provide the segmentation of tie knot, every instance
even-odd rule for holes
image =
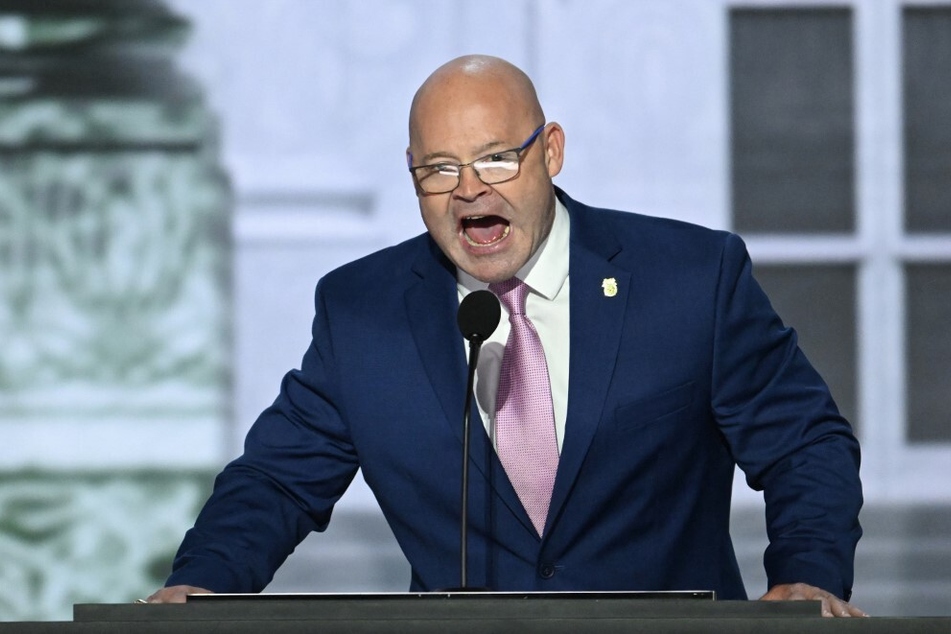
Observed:
[[[522,281],[514,277],[502,282],[490,284],[489,289],[498,296],[500,300],[506,307],[510,315],[524,315],[527,295],[529,287]]]

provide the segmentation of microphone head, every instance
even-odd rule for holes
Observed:
[[[498,298],[491,292],[487,290],[478,290],[468,294],[461,302],[457,315],[457,322],[464,337],[471,342],[483,342],[496,330],[501,318],[501,308]]]

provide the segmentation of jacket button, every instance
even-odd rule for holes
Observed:
[[[547,563],[540,566],[539,571],[539,575],[544,579],[549,579],[553,577],[555,573],[555,566],[551,564]]]

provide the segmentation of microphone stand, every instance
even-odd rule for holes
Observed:
[[[470,426],[472,399],[474,388],[475,371],[478,363],[478,358],[482,343],[481,339],[473,336],[469,341],[469,363],[464,416],[463,417],[463,446],[461,507],[460,538],[461,542],[460,549],[461,557],[460,568],[461,574],[460,587],[464,590],[468,588],[467,562],[468,530],[468,496],[470,437]]]
[[[468,557],[468,508],[471,411],[475,377],[481,345],[496,329],[500,321],[501,307],[498,298],[488,290],[478,290],[470,293],[461,301],[457,317],[457,323],[465,339],[469,341],[469,356],[467,385],[463,418],[463,435],[461,513],[460,530],[461,582],[459,590],[466,591],[468,587],[467,561]]]

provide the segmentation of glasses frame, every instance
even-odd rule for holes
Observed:
[[[523,159],[523,152],[531,146],[548,124],[544,123],[535,129],[532,133],[520,146],[488,153],[467,163],[459,164],[444,161],[417,166],[412,166],[413,158],[412,152],[407,152],[407,161],[409,170],[413,177],[414,183],[418,192],[423,195],[437,195],[452,192],[457,188],[461,182],[462,168],[471,167],[479,180],[489,186],[511,181],[518,177],[520,173],[521,163]],[[517,159],[517,169],[511,177],[491,183],[485,183],[474,164],[500,153],[515,152]],[[458,169],[457,182],[453,187],[444,191],[432,192],[423,189],[417,175],[417,171],[423,169],[451,165]]]

